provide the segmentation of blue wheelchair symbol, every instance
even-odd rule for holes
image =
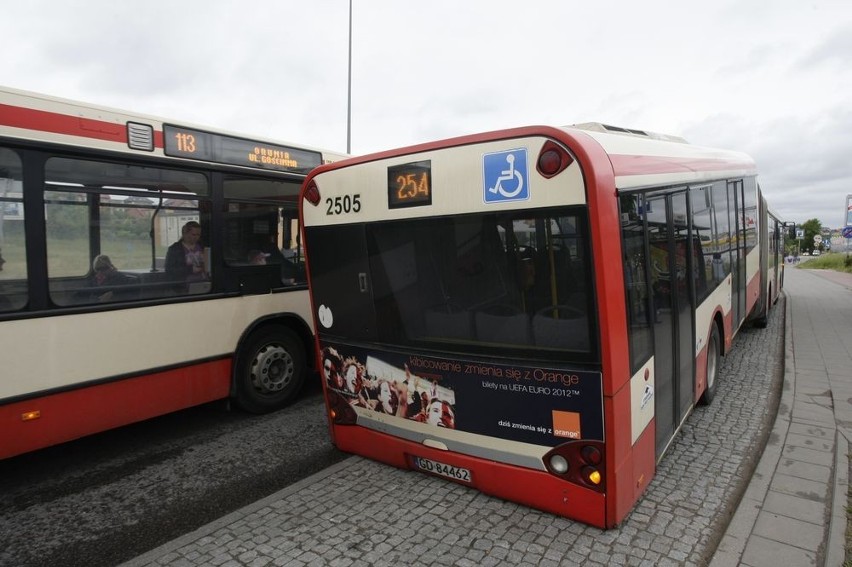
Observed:
[[[529,198],[529,190],[527,160],[527,151],[525,147],[511,150],[483,155],[484,177],[484,203],[492,203],[525,200]]]

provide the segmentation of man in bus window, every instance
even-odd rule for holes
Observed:
[[[195,221],[189,221],[182,228],[182,236],[180,240],[170,245],[167,251],[165,263],[165,269],[172,279],[190,282],[202,281],[208,278],[204,250],[200,242],[201,234],[201,225]]]

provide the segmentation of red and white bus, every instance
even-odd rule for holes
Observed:
[[[734,335],[750,315],[761,317],[779,292],[780,231],[774,226],[774,261],[764,262],[767,214],[757,185],[755,163],[744,154],[693,146],[677,138],[595,124],[566,128],[530,127],[473,135],[355,158],[318,168],[305,180],[299,205],[332,440],[338,448],[397,466],[440,475],[497,496],[605,528],[619,524],[654,477],[656,464],[695,404],[713,400],[720,357],[730,349]]]
[[[282,406],[296,394],[313,359],[312,324],[298,229],[297,198],[300,185],[310,169],[341,156],[314,149],[241,136],[7,88],[0,88],[0,381],[0,459],[216,399],[234,397],[247,411],[262,412]],[[181,241],[185,227],[201,238],[192,257],[199,262],[196,275],[187,276],[167,271],[165,261],[169,246]]]

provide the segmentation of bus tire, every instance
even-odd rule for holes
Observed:
[[[303,385],[306,373],[304,348],[301,341],[296,334],[284,326],[276,325],[263,327],[249,336],[238,354],[236,361],[236,402],[245,411],[258,414],[265,413],[282,407],[294,399]]]
[[[721,358],[720,337],[717,325],[713,324],[711,333],[707,348],[706,371],[706,387],[699,401],[701,405],[710,405],[715,398],[716,392],[718,375]]]

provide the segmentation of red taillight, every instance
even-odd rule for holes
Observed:
[[[590,445],[585,445],[581,451],[581,454],[584,460],[589,464],[593,465],[597,465],[601,463],[602,459],[602,454],[598,448]]]
[[[605,492],[605,464],[603,456],[604,445],[601,441],[584,440],[565,443],[550,450],[543,458],[545,466],[550,473],[576,484],[601,492]]]
[[[315,206],[319,204],[321,199],[320,193],[315,181],[312,180],[305,191],[304,198],[310,203]]]
[[[537,161],[537,170],[544,178],[551,178],[558,174],[572,164],[574,160],[565,148],[548,139],[543,146],[539,154]]]

